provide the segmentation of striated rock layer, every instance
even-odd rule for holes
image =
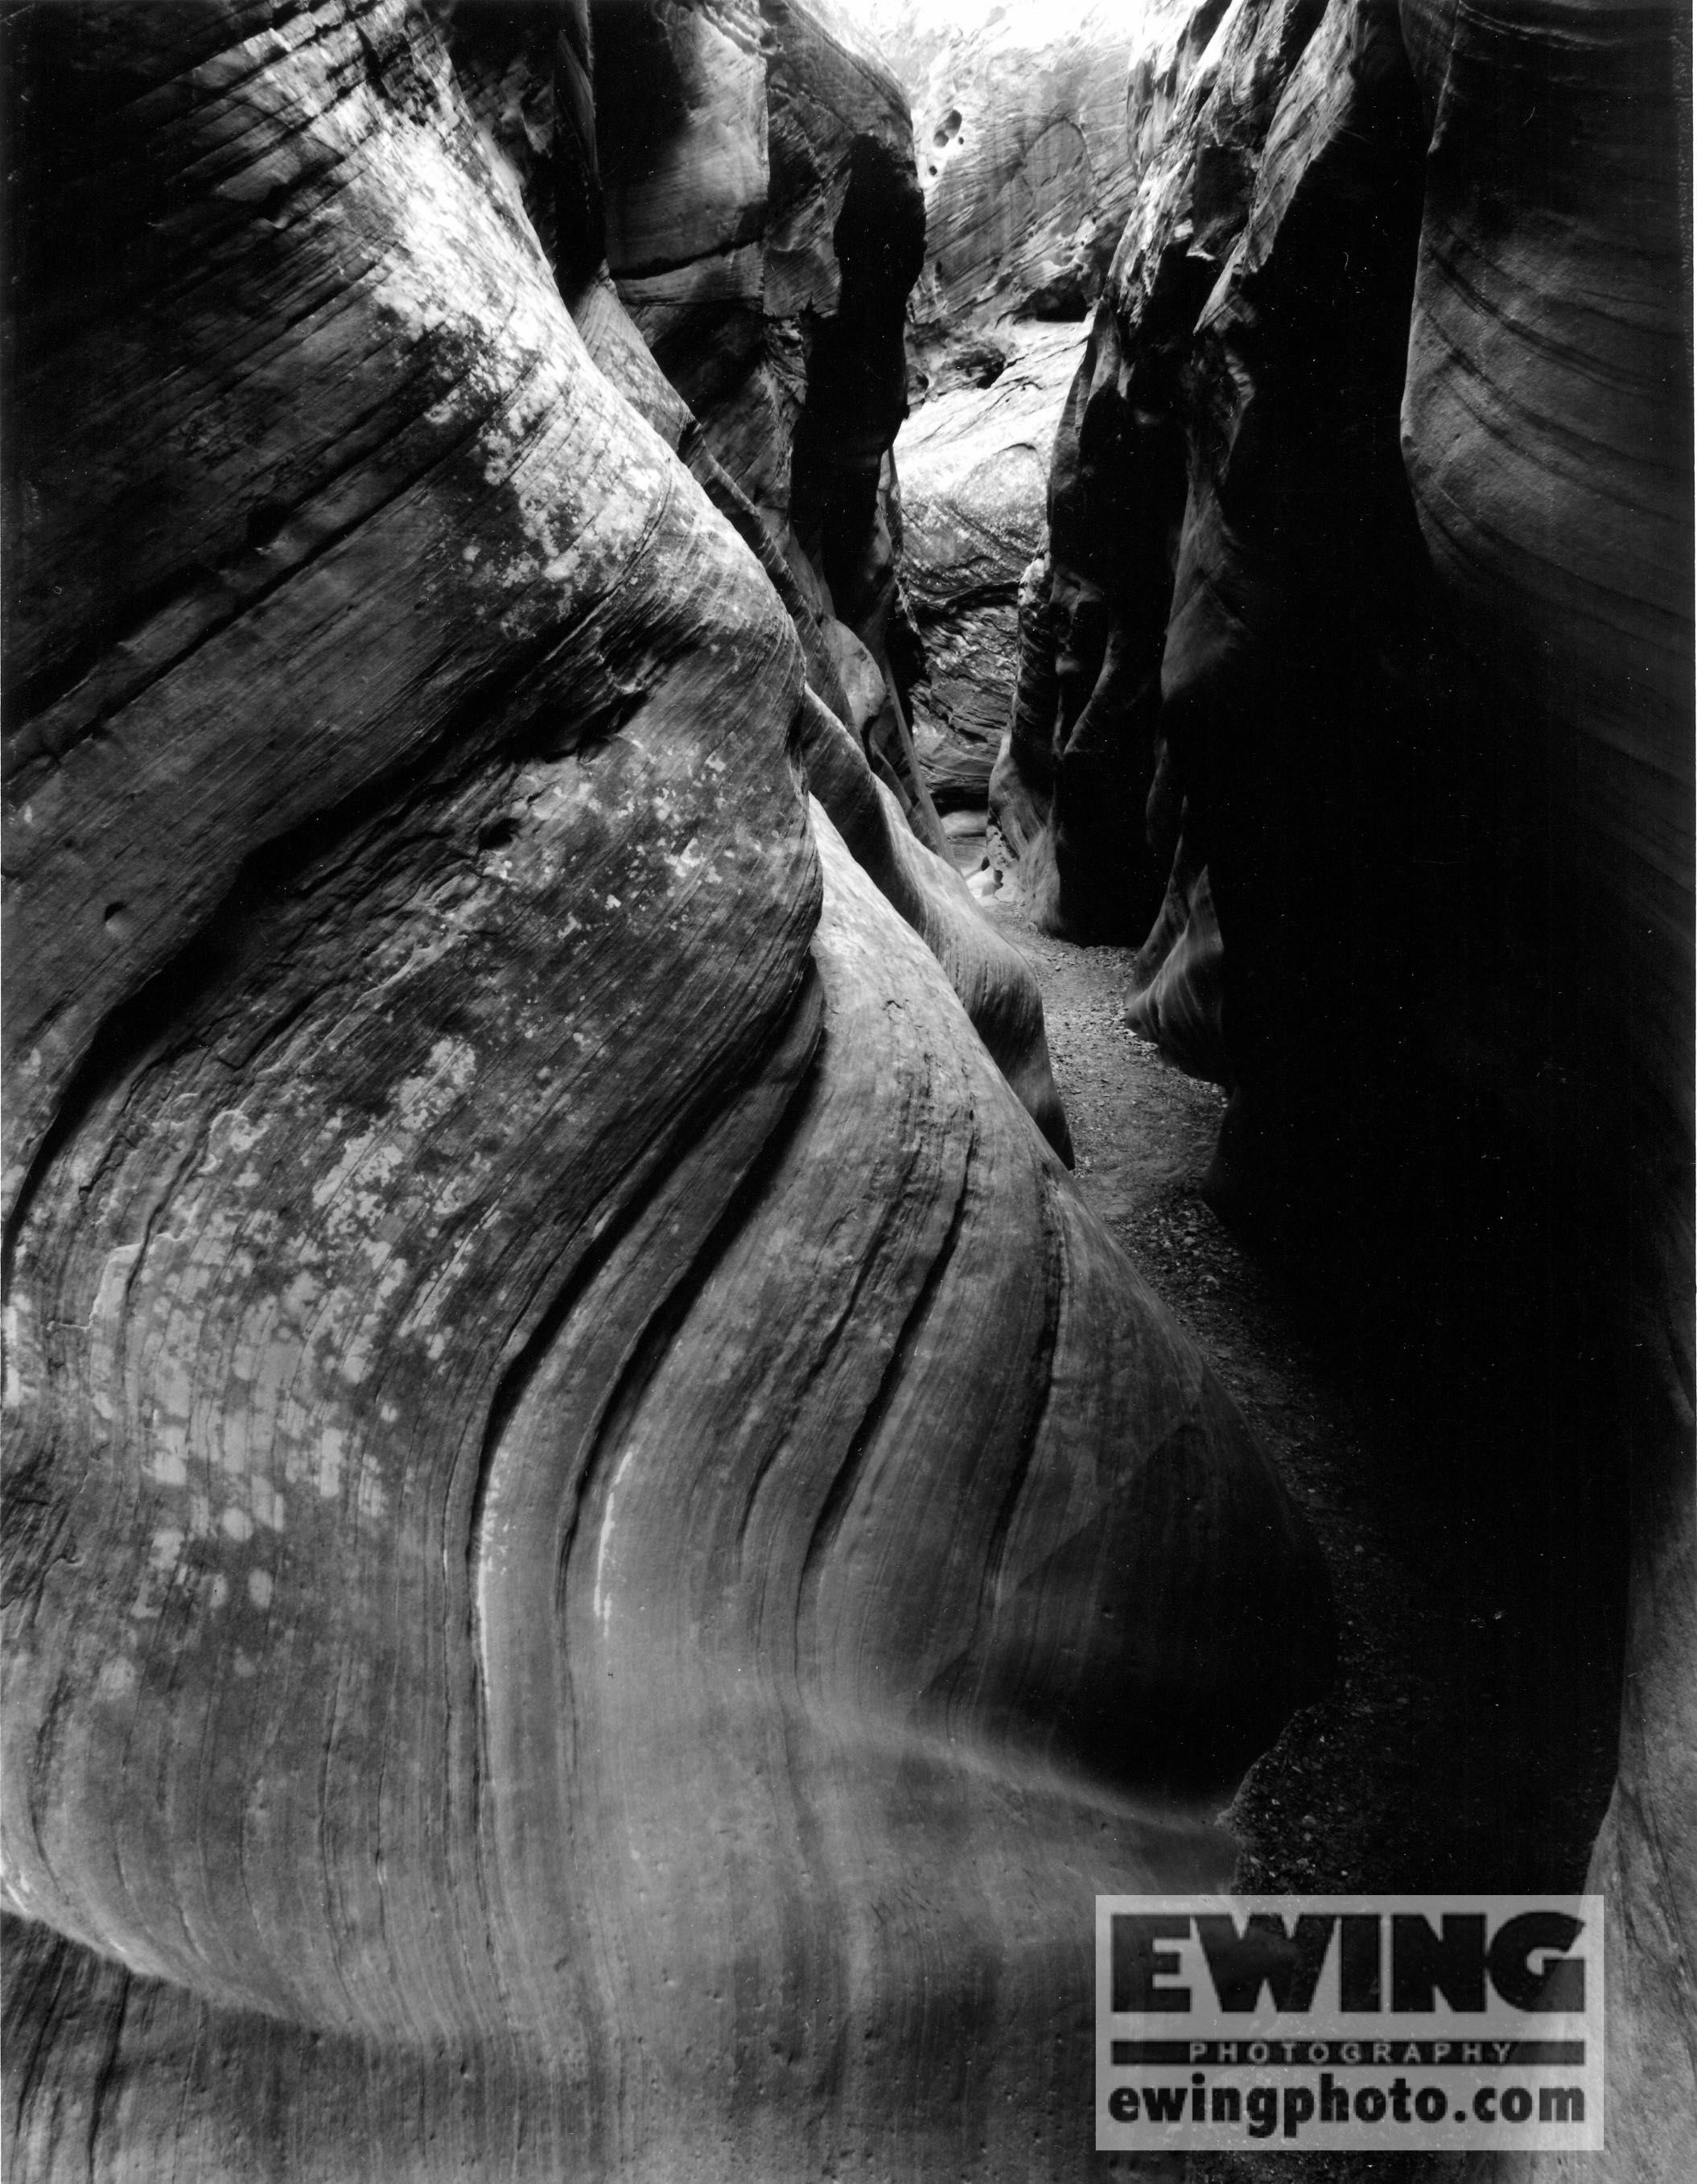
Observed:
[[[1199,1819],[1327,1670],[1324,1581],[1302,1525],[1221,1389],[1088,1214],[1021,1101],[1062,1134],[1030,1007],[934,861],[896,825],[855,739],[807,689],[797,625],[672,447],[689,432],[600,284],[582,10],[559,11],[551,139],[509,53],[480,51],[394,0],[40,9],[9,19],[10,146],[23,181],[12,261],[7,1051],[8,1379],[4,1797],[8,2175],[308,2178],[885,2173],[1075,2174],[1090,2132],[1093,1894],[1219,1880],[1228,1846]],[[525,203],[526,114],[556,154],[555,281]],[[867,869],[800,791],[804,763]]]
[[[1407,476],[1445,614],[1478,693],[1473,719],[1493,728],[1498,887],[1508,900],[1503,961],[1488,994],[1488,1030],[1518,1127],[1554,1141],[1559,1190],[1577,1195],[1602,1285],[1585,1318],[1622,1383],[1617,1453],[1630,1495],[1630,1586],[1618,1780],[1591,1875],[1611,1899],[1608,2176],[1677,2178],[1697,2140],[1697,1514],[1693,1500],[1692,873],[1691,22],[1679,8],[1449,7],[1408,0],[1401,20],[1430,142],[1402,417]]]
[[[905,706],[910,638],[896,597],[899,522],[887,450],[907,407],[903,315],[922,255],[923,213],[905,105],[896,83],[835,8],[778,0],[667,0],[654,6],[557,0],[537,8],[435,0],[485,143],[534,223],[593,356],[684,458],[714,502],[758,554],[796,622],[815,688],[856,732],[918,834],[941,852],[943,837],[912,745]]]
[[[759,508],[726,465],[738,462],[722,384],[662,374],[624,306],[648,310],[651,332],[674,323],[626,280],[615,289],[604,250],[619,254],[620,189],[604,187],[598,148],[612,139],[627,223],[656,192],[662,209],[678,188],[715,193],[710,152],[720,134],[700,122],[722,97],[712,61],[723,26],[676,10],[636,19],[623,12],[604,26],[591,74],[592,18],[578,5],[565,11],[449,8],[445,16],[455,69],[493,163],[542,236],[552,237],[554,275],[596,364],[688,464],[709,499],[752,549],[788,610],[804,650],[810,684],[860,743],[860,766],[835,764],[825,801],[852,837],[869,770],[894,797],[911,829],[947,858],[888,659],[891,616],[897,601],[888,447],[904,410],[901,365],[877,358],[870,409],[821,371],[785,422],[766,418],[786,480],[793,432],[865,457],[860,467],[876,491],[827,541],[815,530],[810,559],[784,506]],[[791,257],[807,260],[813,293],[837,307],[828,326],[811,308],[790,332],[804,364],[832,344],[872,350],[899,318],[908,281],[883,253],[856,289],[845,284],[838,262],[867,211],[856,199],[855,162],[871,148],[882,160],[906,120],[885,76],[839,37],[843,25],[788,8],[775,14],[780,43],[762,45],[751,17],[743,22],[731,73],[735,86],[766,53],[781,136],[803,126],[805,219],[777,219],[762,198],[737,216],[765,254],[787,233]],[[1035,983],[1021,958],[999,943],[964,900],[931,883],[932,914],[917,926],[949,967],[957,991],[1047,1136],[1070,1159],[1064,1114],[1052,1082]],[[823,562],[826,543],[849,555],[864,632],[883,661],[833,611]],[[679,112],[655,117],[637,61],[679,75]],[[747,347],[757,377],[783,330],[754,327]],[[757,149],[766,145],[764,107],[749,125]],[[765,178],[765,151],[733,170]],[[685,260],[700,241],[686,222],[678,245]],[[903,884],[892,897],[910,923],[912,894]],[[682,397],[681,384],[707,405],[699,419]],[[897,862],[881,855],[873,868],[894,873]]]

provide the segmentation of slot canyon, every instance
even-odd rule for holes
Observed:
[[[1683,2184],[1697,2144],[1697,1479],[1693,1471],[1691,19],[1652,0],[10,0],[0,11],[5,118],[3,2164],[8,2178],[189,2183],[1149,2177],[1244,2184],[1257,2153],[1094,2151],[1098,1896],[1597,1893],[1606,1902],[1608,2137],[1596,2152],[1279,2153],[1314,2183]]]

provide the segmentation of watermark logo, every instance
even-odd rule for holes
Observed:
[[[1097,1898],[1097,2149],[1584,2150],[1604,2145],[1603,1900],[1600,1897],[1134,1897]]]

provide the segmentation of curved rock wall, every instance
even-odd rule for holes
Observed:
[[[796,621],[815,688],[855,730],[920,837],[942,852],[944,840],[910,735],[905,699],[910,640],[896,599],[900,526],[887,452],[907,407],[902,315],[922,254],[922,203],[911,172],[911,132],[899,88],[830,0],[664,0],[528,6],[435,0],[488,150],[530,214],[594,358],[686,459],[713,501],[756,552]],[[843,651],[872,670],[871,702],[852,699],[839,677]]]
[[[1518,1125],[1553,1141],[1584,1220],[1594,1294],[1587,1332],[1616,1362],[1623,1384],[1616,1446],[1630,1494],[1631,1585],[1618,1781],[1592,1869],[1615,1914],[1609,1964],[1610,2145],[1602,2173],[1622,2178],[1678,2176],[1697,2137],[1697,1525],[1692,1491],[1693,593],[1689,16],[1675,8],[1443,6],[1408,3],[1401,17],[1430,137],[1403,415],[1405,456],[1423,541],[1492,738],[1507,958],[1487,998]]]
[[[1031,603],[1049,633],[1030,660],[1043,687],[1016,699],[1021,743],[1009,746],[992,807],[1011,806],[1015,846],[1040,832],[1038,868],[1054,868],[1045,921],[1084,936],[1140,940],[1162,900],[1183,791],[1162,800],[1164,838],[1145,843],[1144,812],[1154,785],[1160,724],[1162,662],[1192,465],[1205,471],[1204,443],[1225,451],[1233,444],[1229,414],[1211,421],[1191,377],[1192,346],[1210,291],[1223,299],[1243,267],[1234,261],[1255,196],[1257,168],[1281,94],[1322,11],[1297,0],[1288,5],[1242,4],[1229,10],[1199,56],[1182,44],[1167,70],[1137,78],[1137,130],[1146,148],[1134,205],[1058,429],[1049,481],[1049,572]],[[1297,131],[1282,162],[1292,172],[1313,148],[1313,132]],[[1227,411],[1238,389],[1224,360],[1212,378]],[[1275,234],[1288,188],[1267,202],[1266,227]]]
[[[396,3],[43,9],[8,20],[11,154],[23,175],[12,263],[7,1050],[8,1412],[4,1807],[8,2175],[171,2177],[794,2174],[826,2164],[1071,2175],[1088,2121],[1093,1892],[1218,1880],[1228,1849],[1203,1815],[1327,1670],[1324,1582],[1300,1522],[1222,1392],[1092,1218],[986,1050],[923,932],[1016,1075],[1040,1035],[993,965],[960,952],[959,910],[805,682],[795,627],[746,545],[608,374],[637,354],[585,290],[573,323],[524,208],[527,102],[504,62],[457,73],[430,16]],[[595,289],[581,10],[563,8],[554,95],[573,120],[555,245]],[[850,818],[882,894],[800,793],[793,754]]]
[[[1142,942],[1132,1019],[1233,1092],[1211,1180],[1216,1199],[1312,1240],[1397,1315],[1435,1320],[1422,1346],[1465,1385],[1513,1388],[1529,1503],[1555,1540],[1604,1470],[1631,1479],[1632,1599],[1619,1786],[1596,1863],[1614,1902],[1611,2069],[1627,2102],[1606,2174],[1672,2176],[1694,2131],[1694,1786],[1691,1257],[1691,551],[1689,26],[1674,9],[1239,0],[1166,109],[1055,445],[1049,549],[1024,592],[1020,688],[992,799],[1062,931]]]

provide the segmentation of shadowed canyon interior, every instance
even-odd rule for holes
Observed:
[[[995,577],[1006,710],[987,789],[983,733],[944,645],[921,752],[943,796],[985,806],[1001,869],[1050,932],[1134,949],[1128,1022],[1230,1095],[1207,1187],[1213,1205],[1282,1261],[1413,1416],[1448,1421],[1456,1476],[1493,1471],[1496,1518],[1560,1657],[1581,1616],[1569,1586],[1601,1581],[1625,1596],[1619,1778],[1590,1869],[1611,1900],[1611,2149],[1573,2174],[1681,2176],[1697,2136],[1697,1590],[1692,1436],[1692,510],[1689,20],[1673,8],[1242,0],[1143,16],[1121,63],[1124,16],[1056,7],[1053,36],[1093,41],[1125,84],[1131,204],[1064,399],[1038,393],[1032,304],[978,272],[947,329],[937,399],[910,426],[920,488],[907,527],[923,627],[960,627]],[[925,15],[915,77],[965,132],[1032,142],[1064,104],[1027,69],[1027,108],[982,92],[1017,35],[991,10],[975,33]],[[947,168],[951,236],[988,232],[1025,182],[964,154]],[[1013,481],[1025,449],[1045,454],[1046,506]]]
[[[1593,1866],[1611,1901],[1611,2151],[1576,2176],[1672,2178],[1697,2122],[1691,1479],[1689,216],[1672,180],[1689,117],[1689,25],[1672,8],[1294,0],[961,11],[899,0],[221,0],[58,7],[7,7],[6,842],[5,2163],[19,2178],[1074,2176],[1091,2164],[1094,1895],[1228,1886],[1233,1787],[1333,1669],[1327,1574],[1299,1509],[1200,1351],[1145,1285],[1080,1192],[1032,970],[975,900],[1001,868],[1055,932],[1137,946],[1132,1020],[1231,1094],[1210,1187],[1445,1395],[1526,1413],[1506,1474],[1550,1540],[1605,1497],[1620,1513],[1627,1671],[1617,1788]]]

